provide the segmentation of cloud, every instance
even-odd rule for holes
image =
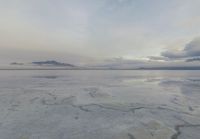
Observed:
[[[165,61],[170,60],[166,57],[160,56],[149,56],[148,59],[154,61]]]
[[[37,58],[46,59],[62,59],[60,60],[78,59],[68,54],[71,54],[86,57],[90,57],[101,60],[116,57],[131,57],[135,59],[151,56],[156,56],[160,54],[163,48],[175,41],[181,39],[187,40],[199,34],[200,26],[198,26],[200,14],[198,4],[200,0],[193,0],[192,4],[189,0],[158,1],[158,0],[147,1],[143,0],[101,0],[97,1],[91,0],[60,0],[56,1],[52,0],[24,0],[16,1],[0,0],[0,61],[4,61],[9,60],[13,61],[17,59],[24,61],[33,59],[40,60]],[[164,52],[162,57],[154,57],[148,58],[152,61],[167,61],[168,57],[173,57],[178,58],[187,55],[184,51],[172,51],[168,52]],[[190,53],[188,50],[184,50]]]
[[[196,58],[187,59],[186,62],[192,62],[199,61],[200,63],[200,58],[198,57]]]
[[[199,57],[200,55],[200,38],[196,38],[192,40],[192,41],[185,45],[184,49],[180,50],[172,51],[166,51],[161,53],[162,56],[165,57],[169,58],[170,59],[177,59],[186,58]]]

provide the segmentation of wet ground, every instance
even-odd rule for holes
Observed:
[[[3,139],[95,139],[185,139],[199,139],[200,133],[200,71],[108,71],[39,71],[0,71],[0,138]]]

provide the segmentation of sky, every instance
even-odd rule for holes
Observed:
[[[163,61],[165,62],[192,59],[197,62],[200,55],[200,0],[15,0],[0,0],[0,63],[19,61],[26,62],[31,61],[52,59],[59,60],[64,62],[81,64],[86,63],[94,63],[98,61],[114,61],[118,60],[121,62],[126,60],[135,62],[147,60],[154,61]]]

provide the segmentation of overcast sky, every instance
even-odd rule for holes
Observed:
[[[90,62],[96,60],[110,59],[118,57],[126,59],[140,59],[151,58],[155,60],[160,58],[171,60],[183,58],[192,58],[200,55],[200,0],[0,0],[0,62],[44,60],[45,59],[56,59],[69,62]]]

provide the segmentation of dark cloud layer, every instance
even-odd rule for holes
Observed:
[[[187,59],[186,62],[192,62],[199,61],[200,63],[200,57],[195,58]]]
[[[199,57],[200,55],[200,38],[197,38],[193,40],[187,44],[186,45],[184,49],[179,51],[166,51],[161,53],[162,56],[165,57],[169,58],[170,59],[175,59],[186,58]]]
[[[158,61],[168,61],[169,59],[169,58],[162,56],[149,56],[149,58],[148,56],[149,60]]]

